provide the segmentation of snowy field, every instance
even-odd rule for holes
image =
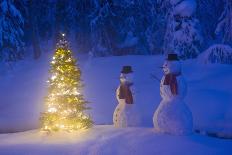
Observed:
[[[163,73],[159,67],[163,64],[164,56],[129,56],[97,58],[89,59],[84,54],[78,57],[79,63],[82,70],[82,78],[85,85],[83,92],[87,100],[92,102],[88,105],[92,108],[89,112],[92,116],[96,125],[92,130],[75,133],[57,133],[49,136],[36,130],[39,126],[39,116],[43,109],[43,98],[46,94],[46,88],[48,75],[49,63],[51,55],[47,54],[35,63],[35,61],[27,61],[21,62],[11,71],[0,70],[0,133],[0,154],[88,154],[98,155],[111,154],[195,154],[232,154],[232,140],[219,139],[197,134],[183,137],[157,134],[152,129],[152,120],[153,114],[160,101],[159,88],[159,82],[151,78],[151,74],[154,74],[161,79]],[[229,65],[214,65],[210,64],[206,65],[199,64],[196,59],[183,62],[183,73],[188,83],[188,93],[185,100],[192,111],[193,115],[195,129],[212,133],[217,133],[224,137],[232,137],[232,86],[230,80],[232,77],[232,67]],[[137,128],[119,129],[115,129],[111,126],[113,111],[117,104],[115,97],[115,91],[119,83],[119,73],[123,65],[132,65],[134,72],[134,79],[136,90],[136,105],[139,110],[138,114],[141,118],[141,123]],[[25,132],[13,133],[9,134],[9,132],[17,132],[20,131],[27,131]]]
[[[157,134],[150,128],[137,128],[115,129],[113,126],[95,126],[94,128],[87,131],[71,133],[56,133],[52,135],[47,135],[36,130],[26,132],[11,134],[4,134],[0,135],[1,140],[0,145],[0,154],[9,155],[19,155],[23,154],[30,155],[93,155],[157,155],[155,154],[165,155],[228,155],[232,154],[231,145],[232,147],[232,141],[206,137],[198,135],[184,136],[174,136]]]

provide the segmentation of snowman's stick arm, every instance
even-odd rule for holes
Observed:
[[[161,81],[156,75],[152,74],[151,73],[151,78],[157,80],[159,83]]]

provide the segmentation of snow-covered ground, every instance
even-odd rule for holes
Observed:
[[[161,78],[163,74],[162,70],[159,67],[163,64],[164,57],[160,56],[126,56],[122,57],[98,58],[92,60],[91,65],[84,69],[83,76],[86,85],[85,90],[86,97],[91,101],[92,113],[94,119],[97,124],[112,124],[112,114],[117,103],[115,99],[115,94],[114,92],[119,83],[119,79],[118,79],[121,66],[126,65],[132,65],[134,69],[134,78],[137,96],[136,94],[137,103],[136,103],[140,110],[140,115],[142,118],[142,122],[141,126],[148,127],[152,127],[152,116],[160,101],[159,86],[159,82],[151,78],[151,74],[155,74],[157,77]],[[183,73],[188,83],[188,93],[186,98],[186,102],[193,112],[194,123],[195,129],[206,130],[212,132],[218,132],[232,135],[232,86],[230,83],[230,79],[232,79],[232,67],[229,65],[222,65],[218,64],[212,65],[201,65],[195,60],[191,60],[183,62]]]
[[[72,155],[153,155],[157,154],[166,155],[179,155],[183,154],[188,155],[221,155],[226,154],[230,155],[232,152],[231,148],[232,144],[232,141],[206,137],[201,135],[181,136],[162,135],[156,133],[150,128],[136,128],[116,129],[112,126],[106,125],[101,125],[87,131],[83,131],[70,133],[55,133],[51,135],[47,135],[44,133],[34,130],[26,132],[10,134],[4,134],[0,135],[0,154],[9,155],[33,154],[34,155]]]
[[[159,88],[159,82],[151,78],[151,74],[155,74],[160,79],[163,73],[160,67],[164,61],[164,56],[131,56],[107,57],[88,59],[86,55],[79,55],[78,58],[83,75],[82,78],[85,85],[83,92],[87,100],[91,102],[89,105],[92,109],[89,111],[97,125],[93,129],[79,133],[58,133],[48,136],[35,130],[20,133],[0,134],[0,154],[53,154],[117,154],[223,154],[232,154],[232,140],[224,140],[195,134],[190,136],[183,137],[157,134],[152,130],[152,116],[160,101]],[[232,77],[232,68],[230,65],[208,64],[206,65],[198,64],[196,60],[190,60],[183,63],[183,74],[186,78],[188,83],[188,92],[186,101],[193,113],[194,124],[193,128],[214,133],[219,133],[227,137],[232,135],[232,86],[230,80]],[[10,132],[23,131],[31,129],[35,129],[39,127],[39,116],[43,109],[43,98],[46,94],[46,89],[49,65],[51,54],[47,53],[38,61],[29,61],[20,62],[13,71],[5,72],[0,68],[0,132]],[[119,73],[123,65],[132,65],[134,72],[134,78],[136,90],[136,102],[142,122],[138,128],[119,129],[115,129],[111,126],[113,111],[117,104],[115,97],[115,91],[119,83]]]

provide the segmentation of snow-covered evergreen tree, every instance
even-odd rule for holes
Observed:
[[[138,37],[136,35],[136,20],[134,16],[135,9],[134,11],[134,8],[136,8],[131,6],[136,6],[133,0],[131,1],[125,0],[127,1],[116,1],[115,6],[120,9],[117,10],[116,14],[119,21],[122,21],[117,23],[117,27],[118,27],[117,31],[118,35],[117,50],[115,53],[117,55],[131,54],[135,52],[138,41]]]
[[[2,0],[0,3],[0,61],[14,61],[20,59],[23,55],[23,51],[24,43],[22,38],[24,34],[23,29],[24,24],[24,20],[19,10],[15,7],[14,2],[13,0]]]
[[[157,0],[158,5],[159,4],[161,11],[162,16],[163,14],[164,25],[167,25],[163,27],[165,27],[165,32],[163,38],[163,42],[162,53],[166,54],[170,52],[168,51],[171,51],[172,47],[169,47],[173,44],[171,43],[173,40],[174,27],[173,20],[174,22],[173,13],[173,8],[172,4],[170,0]]]
[[[152,53],[152,49],[150,49],[152,45],[150,44],[149,43],[148,35],[149,33],[149,27],[155,22],[157,22],[153,20],[155,19],[154,16],[155,12],[151,12],[155,10],[153,9],[155,2],[150,0],[146,0],[142,1],[135,1],[136,10],[133,12],[136,23],[136,35],[138,38],[138,44],[136,50],[136,54],[150,54]],[[150,35],[152,35],[155,33],[151,27]]]
[[[174,24],[173,20],[174,22],[173,8],[169,0],[163,0],[165,1],[160,0],[161,6],[165,13],[164,18],[165,16],[166,24],[166,31],[164,37],[163,49],[163,53],[167,54],[168,53],[172,51],[173,47],[172,45],[173,45],[174,28]]]
[[[60,33],[63,32],[61,33],[65,32],[66,34],[70,34],[73,28],[74,30],[75,28],[77,23],[76,20],[78,12],[78,10],[76,10],[77,4],[77,3],[78,2],[74,1],[58,0],[55,2],[54,15],[55,19],[54,20],[54,37],[55,37],[54,41],[56,41],[53,43],[56,43],[58,38],[59,38]]]
[[[202,40],[201,34],[200,31],[200,26],[198,21],[194,16],[194,15],[196,8],[196,4],[195,0],[170,0],[169,3],[170,8],[166,10],[168,10],[169,11],[167,17],[168,22],[167,25],[167,29],[164,40],[165,40],[164,45],[164,53],[171,53],[173,52],[179,54],[180,58],[184,59],[193,58],[194,58],[200,53],[199,50]]]
[[[31,31],[31,39],[33,50],[33,55],[34,59],[38,59],[40,57],[41,53],[40,40],[39,29],[38,22],[42,20],[39,20],[44,18],[41,18],[41,15],[39,10],[42,8],[41,5],[41,3],[39,4],[38,5],[36,1],[29,1],[28,8],[28,21],[27,21]]]
[[[216,28],[218,23],[218,18],[220,17],[223,10],[223,1],[215,0],[197,0],[198,8],[197,6],[196,14],[197,20],[198,18],[200,22],[202,27],[202,34],[205,41],[204,40],[203,48],[205,48],[209,46],[212,42],[213,40],[214,42],[216,38],[215,31]]]
[[[54,13],[54,2],[51,0],[22,0],[25,1],[24,5],[26,12],[25,14],[24,12],[25,20],[25,40],[27,44],[27,45],[31,45],[33,50],[33,55],[34,59],[38,59],[41,56],[43,49],[44,46],[40,45],[45,42],[48,42],[49,39],[51,39],[53,33]]]
[[[115,41],[113,41],[115,38],[116,28],[114,24],[114,19],[115,15],[112,8],[113,6],[113,2],[110,0],[99,1],[95,0],[94,2],[95,5],[93,13],[90,16],[91,20],[90,22],[92,37],[92,50],[94,53],[94,55],[102,56],[111,55],[113,52],[114,46]]]
[[[75,39],[77,47],[76,48],[80,51],[85,53],[91,51],[92,47],[91,46],[91,33],[90,20],[91,20],[90,16],[91,16],[94,9],[95,3],[93,0],[87,0],[85,1],[77,1],[76,4],[76,8],[77,14],[76,21],[77,21],[74,26],[75,35]]]
[[[107,0],[99,2],[95,0],[93,12],[90,16],[91,18],[90,23],[91,27],[93,51],[96,55],[104,56],[105,55],[110,55],[141,54],[149,54],[157,52],[154,44],[161,46],[153,39],[157,39],[159,43],[163,39],[160,39],[160,31],[158,24],[161,23],[158,21],[160,16],[157,14],[156,7],[156,1],[150,0],[139,1],[137,0],[115,0],[113,1]]]
[[[215,31],[217,35],[218,34],[221,34],[222,40],[223,43],[227,43],[232,44],[232,1],[230,0],[225,0],[224,10],[219,20],[219,22]]]
[[[35,0],[31,1],[27,0],[18,1],[8,0],[2,0],[0,4],[4,4],[5,2],[13,4],[21,13],[21,17],[25,19],[24,40],[27,45],[32,45],[34,52],[34,57],[38,58],[43,50],[41,44],[54,38],[56,44],[56,39],[60,32],[64,32],[70,36],[77,47],[78,51],[87,52],[92,51],[94,55],[100,56],[111,55],[140,54],[148,54],[176,52],[183,58],[191,58],[197,56],[201,48],[200,44],[202,42],[199,23],[196,17],[200,20],[202,27],[205,43],[203,48],[207,47],[217,40],[214,33],[217,26],[217,31],[223,39],[223,43],[230,43],[230,33],[227,33],[230,28],[229,24],[230,16],[229,12],[231,3],[230,1],[204,0],[113,0],[88,0],[84,1],[48,0]],[[218,24],[217,20],[221,14],[223,9],[223,3],[225,3],[225,9]],[[22,30],[22,23],[17,30],[18,31]],[[198,2],[197,11],[196,15],[196,2]],[[5,19],[0,21],[2,24]],[[212,20],[207,20],[211,17]],[[26,14],[24,11],[26,7]],[[4,15],[0,17],[3,19]]]
[[[120,44],[121,50],[125,54],[146,54],[159,53],[160,50],[154,46],[159,46],[159,42],[163,40],[161,39],[160,39],[162,35],[162,30],[159,29],[163,26],[161,16],[158,14],[159,10],[158,6],[156,1],[150,0],[145,0],[141,1],[135,0],[128,0],[126,1],[117,1],[117,4],[116,2],[117,7],[115,8],[120,8],[121,12],[120,10],[118,14],[116,14],[120,20],[121,21],[119,25],[119,32],[121,40]],[[156,38],[157,35],[159,35],[159,38]]]
[[[148,12],[149,16],[149,24],[147,28],[145,34],[146,32],[146,39],[148,43],[149,50],[151,54],[158,54],[162,53],[162,51],[163,39],[160,39],[164,37],[165,31],[165,24],[164,15],[161,8],[160,4],[161,3],[156,1],[154,2],[151,0],[149,2],[149,8]]]

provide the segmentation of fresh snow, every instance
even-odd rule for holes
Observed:
[[[129,31],[127,34],[127,35],[124,42],[120,45],[121,48],[125,47],[129,47],[134,46],[138,43],[138,38],[133,35],[133,32]]]
[[[85,131],[74,132],[70,133],[66,132],[60,132],[47,135],[46,133],[36,130],[11,134],[0,134],[0,154],[9,155],[15,154],[20,155],[28,154],[39,155],[57,155],[55,154],[64,155],[127,155],[153,155],[157,154],[166,155],[179,155],[183,154],[188,155],[204,155],[208,154],[213,155],[228,155],[232,154],[232,140],[225,140],[207,137],[201,135],[181,136],[162,135],[154,132],[153,128],[130,128],[118,129],[108,125],[96,126],[92,129]]]
[[[176,15],[180,15],[182,17],[190,17],[195,13],[196,7],[196,1],[194,0],[184,0],[184,1],[176,3],[172,3],[176,5],[174,9],[174,14]]]
[[[50,138],[36,130],[19,133],[7,133],[35,129],[39,127],[39,113],[43,111],[44,97],[46,95],[49,63],[52,57],[52,52],[44,54],[42,58],[38,61],[28,60],[18,63],[13,70],[6,72],[1,68],[0,85],[0,132],[5,132],[6,134],[0,134],[0,154],[24,154],[28,152],[32,154],[57,154],[57,152],[65,154],[145,154],[232,154],[231,149],[232,145],[231,140],[222,140],[197,134],[183,137],[157,134],[153,130],[152,117],[161,100],[159,87],[159,82],[151,77],[152,73],[161,79],[163,73],[161,69],[164,60],[164,56],[131,56],[109,57],[93,58],[89,59],[87,55],[78,55],[78,61],[82,70],[82,78],[85,86],[83,92],[86,98],[90,103],[89,105],[92,109],[88,111],[92,116],[96,125],[94,128],[80,135],[77,133],[56,134]],[[194,128],[203,132],[218,133],[226,137],[231,137],[232,133],[232,85],[229,83],[232,78],[232,69],[230,65],[212,64],[203,65],[198,63],[196,59],[182,62],[183,74],[187,81],[188,87],[188,93],[185,99],[185,102],[191,110],[193,115]],[[111,126],[101,126],[104,125],[112,125],[113,112],[118,103],[115,97],[115,92],[118,85],[120,72],[123,65],[132,65],[134,72],[134,81],[136,89],[136,103],[140,110],[139,113],[142,123],[136,128],[120,129],[116,129]]]
[[[232,64],[232,48],[228,45],[220,44],[216,44],[211,46],[199,55],[198,58],[199,63],[205,64],[210,63],[217,63],[228,64]]]

